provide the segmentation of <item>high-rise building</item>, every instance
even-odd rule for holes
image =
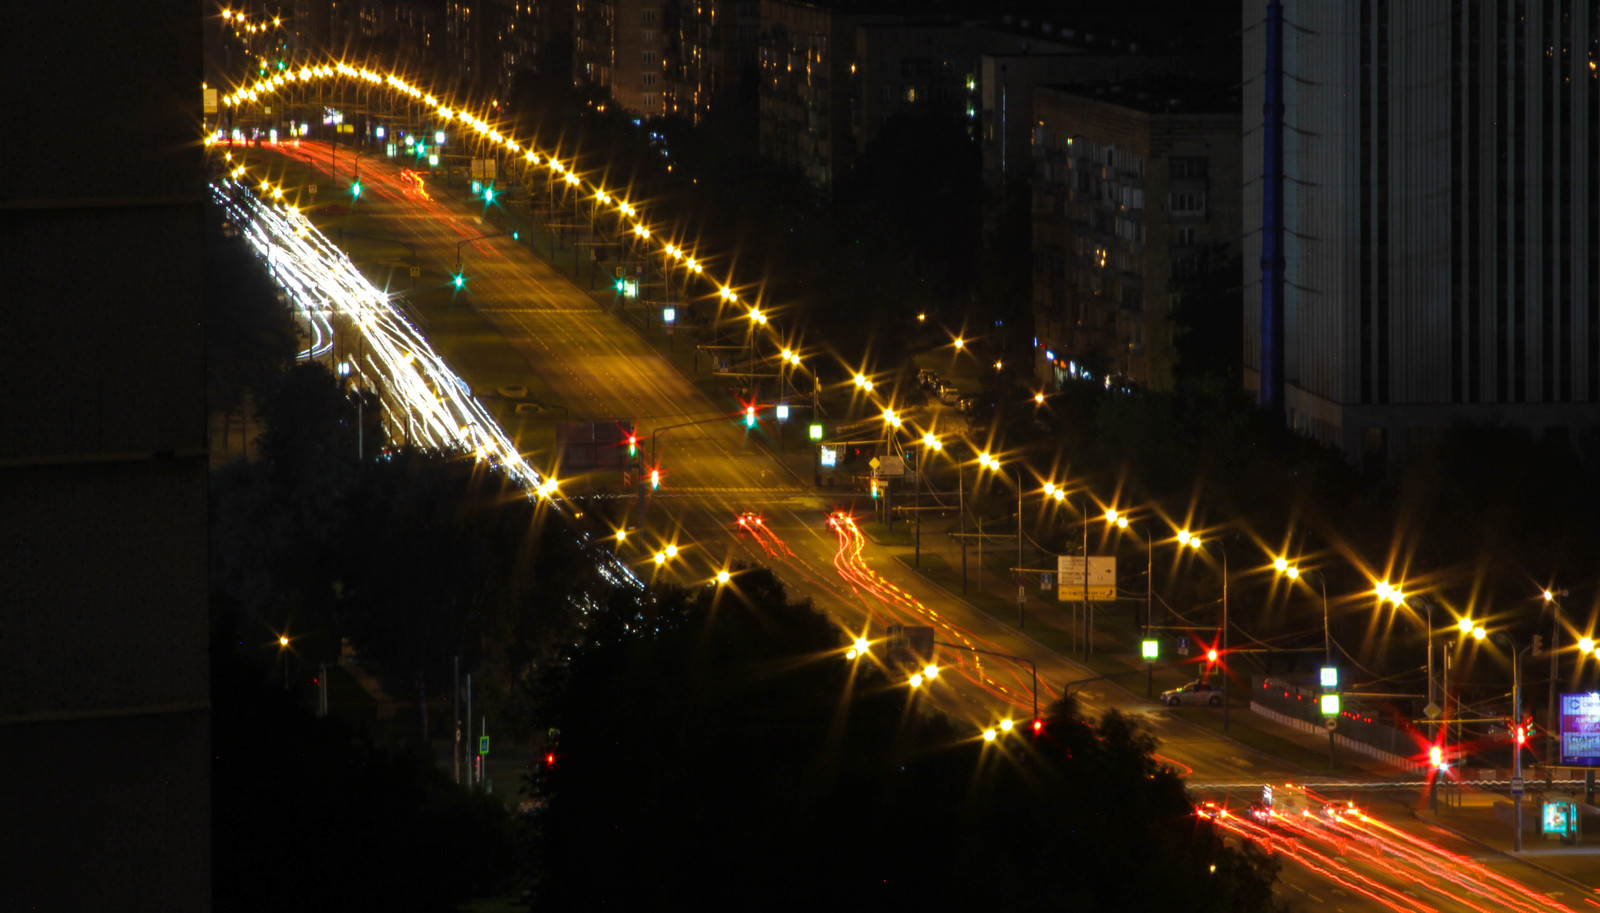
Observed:
[[[1281,405],[1293,428],[1341,448],[1350,459],[1381,463],[1455,420],[1506,422],[1564,436],[1600,420],[1600,11],[1592,0],[1281,0],[1282,30],[1269,27],[1269,0],[1248,0],[1243,14],[1244,111],[1252,113],[1243,136],[1246,384],[1262,392],[1263,366],[1273,367],[1272,333],[1263,351],[1263,297],[1274,285],[1251,280],[1264,245],[1282,240]],[[1275,232],[1262,212],[1274,163],[1263,154],[1268,131],[1254,120],[1274,85],[1282,85],[1282,231]],[[1271,79],[1268,50],[1281,31],[1282,79]],[[1268,370],[1264,393],[1271,402],[1276,386]]]
[[[7,354],[0,384],[0,611],[6,631],[0,638],[0,808],[0,906],[9,909],[198,911],[211,909],[211,730],[207,596],[207,427],[202,291],[203,255],[203,41],[216,49],[231,26],[217,7],[151,2],[96,5],[92,24],[56,5],[26,4],[6,10],[13,51],[0,60],[0,84],[7,86],[7,124],[18,136],[0,177],[0,267],[8,277],[31,277],[0,297],[0,342]],[[75,135],[92,123],[93,143],[43,141]],[[37,78],[40,61],[50,61],[50,79]]]
[[[1118,380],[1159,389],[1171,388],[1174,365],[1172,306],[1186,280],[1208,264],[1225,260],[1237,247],[1241,224],[1239,183],[1239,97],[1235,89],[1169,77],[1077,87],[1037,86],[1032,91],[1032,182],[1034,330],[1041,377],[1057,383],[1068,377]]]
[[[665,114],[679,116],[697,123],[717,104],[728,102],[745,80],[755,78],[761,5],[759,0],[673,0],[667,7],[666,47],[663,53],[666,70]]]
[[[579,84],[602,90],[622,109],[643,117],[661,116],[665,110],[663,99],[666,88],[665,48],[666,0],[578,0],[574,7],[574,74]]]

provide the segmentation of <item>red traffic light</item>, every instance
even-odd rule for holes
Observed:
[[[1217,649],[1210,649],[1207,653],[1207,658],[1208,662],[1216,662],[1219,655]]]
[[[1036,735],[1042,732],[1043,726],[1043,721],[1039,719],[1034,719],[1032,726],[1033,731]]]
[[[545,764],[550,767],[553,767],[555,758],[553,753],[547,753],[545,757]]]
[[[1526,727],[1518,725],[1514,729],[1515,742],[1520,746],[1526,743]]]
[[[1429,748],[1429,761],[1432,767],[1437,768],[1443,766],[1442,748],[1436,745]]]

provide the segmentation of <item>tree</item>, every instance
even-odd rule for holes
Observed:
[[[506,889],[510,832],[506,812],[500,800],[471,794],[450,782],[423,750],[379,748],[340,720],[313,718],[298,695],[283,689],[231,649],[230,637],[215,636],[212,654],[212,731],[213,904],[218,911],[279,911],[306,907],[360,911],[452,911],[464,900]],[[214,616],[214,632],[232,630],[225,615]]]
[[[577,653],[561,674],[546,682],[551,722],[561,731],[553,762],[534,782],[548,808],[534,822],[541,837],[537,869],[540,902],[552,906],[814,909],[847,896],[852,906],[948,909],[965,903],[1021,909],[1060,908],[1067,897],[1089,909],[1271,910],[1272,865],[1228,848],[1187,803],[1178,777],[1153,760],[1151,739],[1115,713],[1093,726],[1076,718],[1070,701],[1054,707],[1037,744],[1016,733],[995,745],[918,705],[904,683],[844,657],[845,631],[809,606],[790,604],[770,571],[749,569],[734,577],[738,591],[654,592],[626,623]]]

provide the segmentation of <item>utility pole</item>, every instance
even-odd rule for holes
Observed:
[[[452,755],[454,769],[455,781],[459,786],[460,779],[461,719],[461,685],[459,667],[459,654],[453,657],[453,679],[454,695],[452,703],[455,718],[454,723],[454,737]]]

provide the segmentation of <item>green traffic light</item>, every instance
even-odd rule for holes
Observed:
[[[362,188],[360,182],[355,182],[352,186],[351,191],[353,197],[359,198],[362,192]]]
[[[484,191],[484,196],[485,202],[492,202],[494,197],[494,191],[492,187],[487,187]]]
[[[459,273],[454,276],[454,285],[458,288],[463,287],[464,283],[464,277]]]

